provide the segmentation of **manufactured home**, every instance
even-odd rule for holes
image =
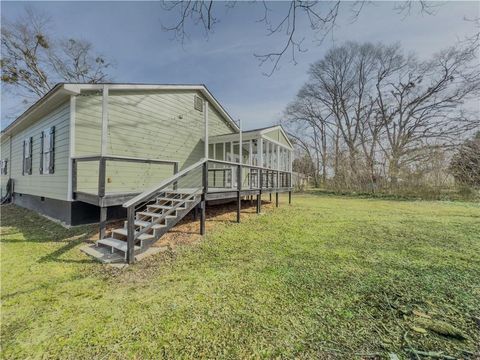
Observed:
[[[243,131],[204,85],[91,84],[79,84],[63,83],[56,86],[1,132],[1,186],[2,200],[8,196],[13,203],[56,219],[67,225],[75,225],[98,222],[100,226],[100,238],[96,245],[106,250],[105,259],[120,258],[130,262],[192,210],[200,212],[201,234],[205,231],[205,205],[215,201],[235,200],[238,204],[237,218],[239,222],[241,199],[256,197],[258,211],[260,211],[262,193],[276,194],[277,205],[279,192],[288,192],[291,198],[292,145],[281,126]],[[105,224],[108,220],[126,218],[124,227],[112,230],[110,235],[105,235]]]

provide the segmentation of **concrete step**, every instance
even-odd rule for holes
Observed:
[[[119,228],[121,229],[114,229],[112,232],[112,233],[121,235],[125,236],[129,235],[127,233],[127,229],[123,228]],[[138,239],[136,240],[142,240],[140,241],[153,239],[153,235],[151,234],[142,234],[136,238]],[[139,232],[135,232],[135,235],[139,234],[137,233]],[[121,239],[120,241],[122,241]]]
[[[125,241],[113,238],[107,238],[96,241],[97,246],[102,245],[107,246],[112,248],[112,252],[114,251],[113,249],[116,249],[125,252],[127,251],[127,242]],[[136,250],[140,250],[140,246],[135,246],[134,249]]]

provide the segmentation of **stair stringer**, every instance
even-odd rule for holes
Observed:
[[[159,229],[154,229],[154,238],[150,240],[146,240],[142,241],[142,247],[141,252],[147,250],[150,246],[156,242],[165,234],[172,228],[181,220],[192,210],[201,202],[201,195],[196,195],[193,201],[184,203],[189,205],[184,208],[179,208],[176,210],[178,215],[174,218],[165,218],[165,224],[166,226]]]

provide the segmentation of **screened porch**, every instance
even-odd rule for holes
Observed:
[[[208,172],[210,191],[220,190],[228,188],[237,188],[240,179],[242,189],[255,189],[288,188],[289,184],[292,162],[292,148],[289,144],[274,140],[268,134],[272,132],[271,128],[243,132],[239,134],[228,134],[209,137],[209,146],[208,153],[209,165]],[[285,136],[279,131],[277,129],[279,136]]]

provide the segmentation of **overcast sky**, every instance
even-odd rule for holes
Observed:
[[[172,34],[162,31],[162,24],[169,25],[175,21],[176,14],[163,11],[159,2],[34,2],[34,6],[50,15],[54,25],[53,31],[61,36],[87,39],[95,45],[95,49],[116,62],[116,66],[112,73],[115,82],[125,82],[182,84],[204,83],[235,119],[242,119],[244,129],[267,126],[278,122],[285,107],[293,98],[307,78],[307,69],[311,63],[321,58],[329,47],[349,40],[391,43],[400,42],[407,51],[414,51],[421,57],[427,57],[474,32],[473,24],[463,17],[479,17],[479,2],[448,2],[439,7],[435,16],[415,13],[407,17],[396,13],[393,2],[379,2],[365,7],[357,20],[352,23],[348,5],[344,4],[336,30],[319,46],[309,30],[306,23],[301,26],[299,35],[305,37],[304,44],[308,51],[298,55],[298,65],[293,65],[288,57],[284,58],[279,69],[270,78],[263,75],[269,68],[260,66],[253,54],[277,50],[284,44],[285,36],[267,37],[265,25],[256,21],[263,16],[262,4],[238,3],[235,8],[227,11],[223,3],[215,3],[218,22],[215,26],[215,32],[206,39],[200,28],[193,28],[190,38],[183,46],[172,38]],[[27,2],[1,2],[2,18],[13,20],[22,12]],[[288,3],[270,2],[272,20],[285,12]],[[2,108],[7,109],[15,104],[15,99],[2,90]],[[7,125],[2,114],[2,128]]]

